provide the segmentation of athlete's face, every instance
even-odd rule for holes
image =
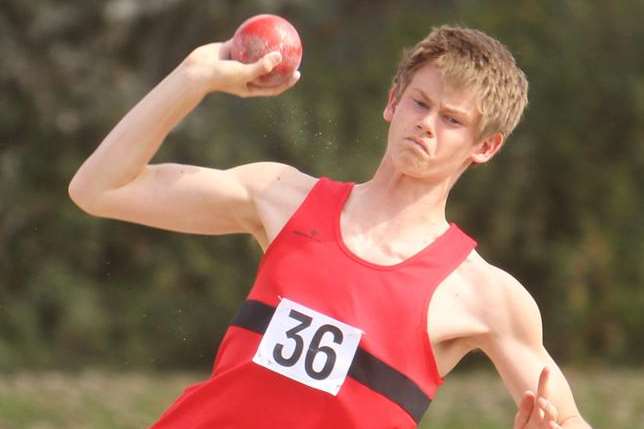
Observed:
[[[479,123],[481,115],[478,111],[475,96],[472,91],[456,90],[445,84],[439,69],[431,64],[426,64],[417,71],[398,101],[391,94],[384,112],[385,121],[390,122],[387,151],[384,157],[389,157],[395,168],[402,173],[417,178],[429,178],[439,180],[451,177],[457,177],[472,163],[486,162],[496,153],[502,144],[503,138],[499,133],[477,140]]]

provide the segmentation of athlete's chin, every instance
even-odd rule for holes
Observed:
[[[420,160],[416,157],[411,157],[403,155],[394,160],[394,166],[398,172],[406,176],[418,179],[429,179],[432,177],[431,168],[431,163],[426,160]]]

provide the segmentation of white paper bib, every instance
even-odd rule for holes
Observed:
[[[270,370],[311,387],[336,395],[343,384],[356,352],[362,333],[360,329],[344,323],[288,299],[282,299],[277,307],[252,361]]]

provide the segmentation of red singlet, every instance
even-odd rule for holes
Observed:
[[[442,380],[438,373],[427,332],[427,309],[433,292],[443,279],[459,266],[476,244],[454,224],[421,252],[398,264],[387,266],[370,263],[354,255],[342,242],[339,225],[340,213],[353,187],[352,183],[340,183],[323,178],[318,181],[304,201],[271,244],[262,258],[253,288],[220,344],[211,378],[188,388],[161,417],[153,429],[276,428],[324,429],[359,428],[377,429],[412,428],[417,426]],[[349,369],[336,395],[312,386],[324,380],[344,362]],[[362,331],[358,348],[345,357],[341,355],[351,331],[339,322]],[[267,341],[269,363],[263,366],[253,361],[261,342]],[[284,300],[303,306],[304,310],[287,309],[280,317],[276,308]],[[303,383],[268,368],[278,368],[287,371],[301,370]]]

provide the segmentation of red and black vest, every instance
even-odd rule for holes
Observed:
[[[229,428],[321,428],[413,428],[417,426],[442,381],[437,370],[427,332],[427,310],[433,292],[443,279],[459,266],[477,244],[454,224],[422,251],[398,264],[386,266],[370,263],[353,254],[343,243],[340,233],[340,213],[354,185],[321,178],[264,254],[252,289],[221,342],[210,379],[187,389],[152,428],[194,429]],[[276,314],[276,308],[285,298],[336,320],[357,328],[363,333],[349,363],[346,377],[335,395],[290,378],[254,362],[261,341]],[[315,316],[290,310],[293,324],[284,328],[286,336],[273,347],[274,366],[302,366],[305,377],[322,378],[332,370],[338,356],[333,347],[340,347],[343,338],[341,330],[325,322],[305,340],[306,329],[313,329]]]

